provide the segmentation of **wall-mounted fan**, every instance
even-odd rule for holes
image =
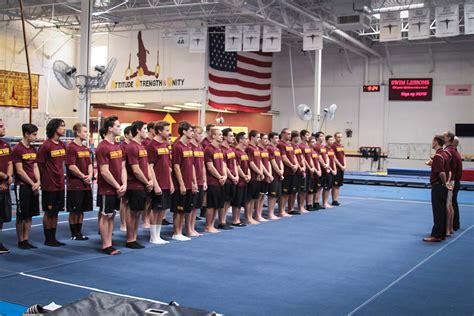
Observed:
[[[297,107],[297,113],[300,119],[304,120],[305,121],[309,121],[311,120],[313,116],[311,108],[307,105],[305,104],[299,104]]]
[[[332,104],[329,108],[324,108],[324,114],[319,130],[322,130],[325,122],[328,120],[326,119],[332,120],[334,119],[337,108],[337,106],[336,104]]]

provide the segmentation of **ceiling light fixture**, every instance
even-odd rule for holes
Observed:
[[[134,103],[126,103],[123,105],[130,107],[142,107],[146,106],[144,104]]]
[[[176,111],[180,111],[181,109],[177,107],[171,106],[166,106],[162,109],[167,110]]]
[[[202,105],[201,103],[195,102],[185,102],[184,105],[194,107],[201,107]]]

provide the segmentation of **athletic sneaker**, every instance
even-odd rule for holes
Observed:
[[[9,253],[10,251],[9,249],[5,247],[1,242],[0,245],[0,254]]]
[[[231,225],[225,224],[220,223],[217,227],[220,229],[225,230],[231,230],[234,228],[230,226]]]
[[[132,241],[134,242],[127,242],[126,245],[127,248],[136,249],[141,249],[145,248],[144,246],[140,244],[136,241]]]

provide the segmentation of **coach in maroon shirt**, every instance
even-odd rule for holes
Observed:
[[[332,146],[333,151],[334,151],[336,167],[337,169],[337,173],[334,179],[334,183],[332,191],[332,201],[333,199],[332,206],[340,206],[340,203],[338,201],[340,193],[340,189],[343,185],[344,177],[344,171],[346,170],[347,164],[345,155],[345,151],[344,147],[342,143],[342,133],[336,132],[334,135],[335,142]]]
[[[194,153],[189,143],[193,136],[193,126],[187,122],[181,122],[178,127],[179,138],[174,143],[172,151],[173,179],[175,188],[175,192],[173,196],[173,203],[172,207],[173,217],[173,226],[174,230],[172,239],[180,241],[187,241],[191,239],[182,234],[182,228],[185,214],[193,212],[194,195],[198,190],[194,165]]]
[[[460,223],[459,208],[457,198],[460,187],[460,183],[462,176],[462,158],[460,154],[457,150],[458,141],[453,132],[447,132],[444,134],[445,146],[445,150],[451,154],[451,163],[452,181],[454,181],[452,203],[454,214],[453,222],[453,226],[454,232],[460,228]]]
[[[76,240],[86,240],[90,239],[82,234],[82,227],[84,212],[93,210],[93,199],[91,185],[93,174],[93,170],[89,148],[82,143],[87,140],[88,132],[86,124],[82,123],[76,123],[73,127],[75,139],[67,146],[66,151],[67,181],[67,209],[69,213],[69,219],[71,234],[71,239]]]
[[[56,230],[58,219],[58,213],[64,210],[65,198],[65,188],[64,165],[66,153],[66,145],[59,140],[65,133],[65,122],[61,119],[52,119],[47,125],[46,129],[47,139],[41,146],[38,153],[38,162],[41,175],[42,193],[42,208],[45,213],[43,219],[43,225],[45,237],[45,245],[55,247],[66,245],[56,239]]]
[[[97,161],[98,171],[98,185],[97,206],[99,206],[99,228],[102,241],[102,250],[105,254],[112,255],[120,254],[121,252],[112,246],[112,235],[114,223],[115,212],[120,209],[120,199],[125,195],[127,188],[127,174],[125,166],[124,154],[119,143],[115,143],[115,138],[121,135],[120,123],[117,116],[110,116],[104,120],[104,125],[100,130],[100,134],[103,139],[99,144],[95,153]]]
[[[12,183],[13,167],[11,156],[10,146],[2,140],[0,140],[0,234],[3,227],[3,222],[10,222],[12,213],[11,205],[10,188],[10,184]],[[4,137],[6,133],[5,124],[1,119],[0,121],[0,137]],[[8,253],[9,249],[3,246],[0,239],[0,253]]]

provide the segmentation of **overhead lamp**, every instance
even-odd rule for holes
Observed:
[[[201,103],[195,102],[185,102],[184,105],[194,107],[201,107],[202,105]]]
[[[378,13],[380,12],[384,12],[397,11],[415,9],[422,8],[426,5],[423,3],[416,3],[414,4],[407,5],[393,6],[385,7],[376,9],[372,9],[372,12]]]
[[[194,106],[182,105],[173,105],[173,107],[179,107],[181,109],[187,109],[198,110],[198,108]]]
[[[222,113],[234,114],[238,113],[235,111],[226,110],[216,109],[207,109],[207,111]]]
[[[166,106],[162,109],[167,110],[176,111],[180,111],[181,109],[177,107],[171,106]]]
[[[134,103],[126,103],[123,105],[131,107],[142,107],[146,106],[144,104]]]

